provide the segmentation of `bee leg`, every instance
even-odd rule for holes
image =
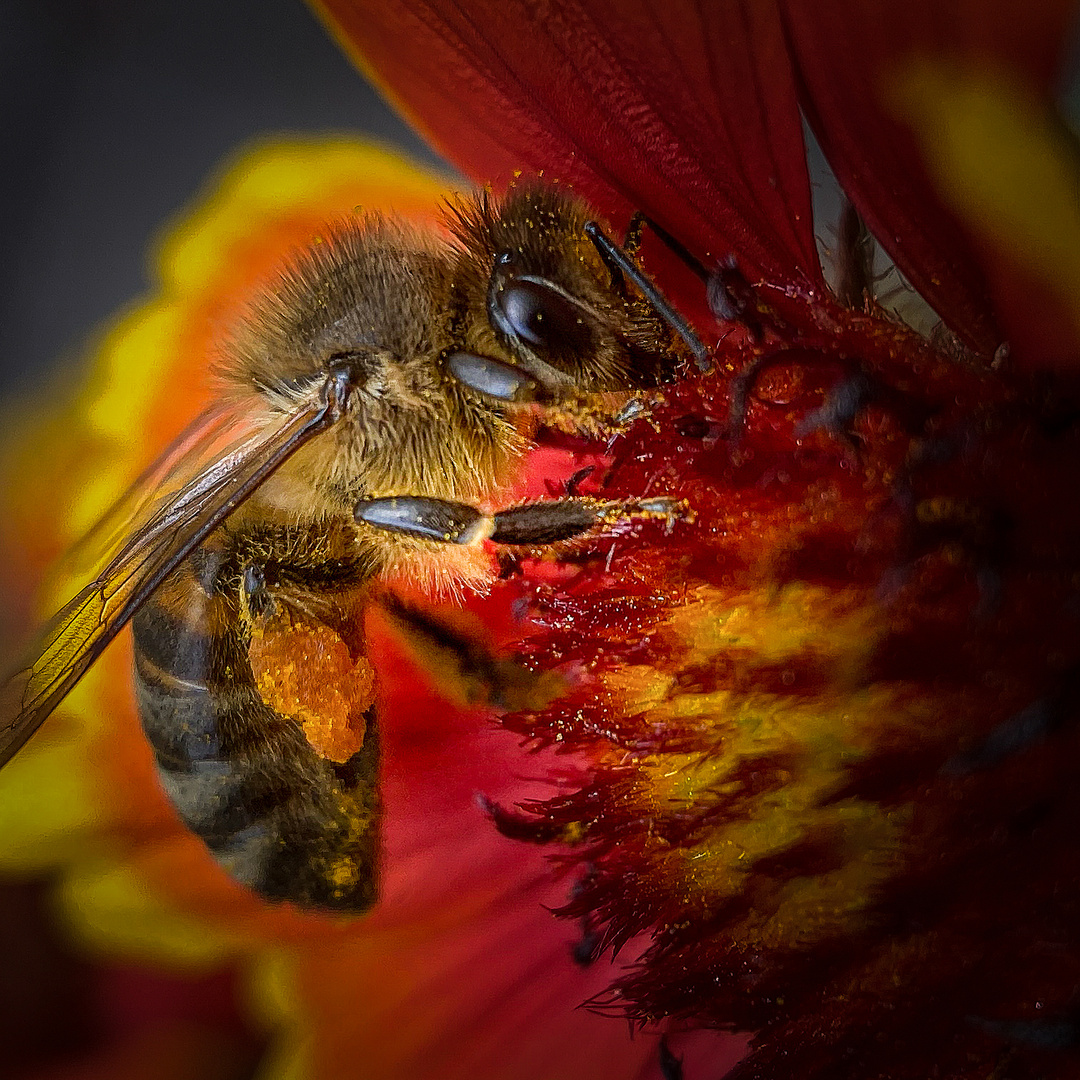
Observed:
[[[464,352],[455,352],[446,357],[447,372],[461,385],[499,404],[513,406],[543,405],[542,422],[545,427],[572,434],[610,439],[622,433],[638,418],[647,414],[649,406],[641,396],[631,396],[613,418],[606,410],[606,405],[597,402],[596,395],[560,392],[559,388],[545,385],[537,378],[517,366],[497,359]]]
[[[457,382],[476,392],[501,403],[519,405],[542,403],[550,399],[552,395],[537,378],[516,365],[494,358],[460,351],[449,354],[445,361],[448,372]]]
[[[582,497],[574,497],[528,504],[497,512],[489,517],[469,505],[425,497],[393,497],[359,501],[353,510],[356,521],[384,530],[445,543],[469,544],[486,538],[500,544],[537,547],[572,539],[597,526],[634,518],[663,518],[670,522],[675,515],[677,505],[670,499],[662,497],[651,499],[612,502]]]
[[[644,232],[648,220],[644,212],[638,210],[633,213],[628,224],[622,243],[623,250],[632,258],[637,258],[642,244]]]
[[[512,659],[500,655],[486,638],[482,626],[444,620],[403,601],[391,594],[380,598],[380,606],[389,617],[397,634],[417,660],[435,677],[441,693],[468,706],[490,706],[510,712],[543,708],[566,688],[562,677],[552,672],[534,672]]]
[[[488,520],[480,511],[468,505],[429,497],[404,496],[359,500],[354,506],[354,517],[357,523],[366,524],[385,531],[400,533],[422,539],[455,544],[469,544],[484,538],[489,531]]]
[[[259,563],[251,563],[244,568],[241,579],[242,598],[253,623],[263,622],[275,613],[277,606],[266,580],[265,567]]]
[[[494,527],[489,538],[496,543],[518,546],[542,546],[572,539],[596,527],[633,519],[663,518],[670,521],[676,513],[675,501],[667,498],[621,501],[606,501],[583,497],[569,497],[562,499],[533,503],[500,511],[493,515]]]
[[[605,410],[607,406],[598,403],[594,394],[570,394],[563,388],[544,384],[539,378],[513,364],[498,359],[465,352],[453,352],[445,358],[446,369],[451,377],[468,389],[502,405],[515,406],[539,405],[545,407],[544,426],[574,434],[610,438],[623,432],[633,421],[647,412],[648,406],[641,396],[632,396],[613,418]]]
[[[141,721],[155,754],[159,782],[183,821],[230,876],[268,900],[289,900],[304,908],[354,914],[368,909],[377,898],[380,842],[378,717],[373,702],[374,676],[365,654],[361,617],[373,568],[356,549],[354,528],[332,532],[319,523],[268,530],[222,532],[170,574],[133,617],[136,693]]]
[[[646,224],[646,218],[643,212],[635,211],[629,222],[621,245],[623,253],[629,258],[636,260],[640,249]],[[626,280],[619,263],[611,258],[605,247],[599,247],[598,251],[610,274],[611,287],[623,299],[627,298]]]

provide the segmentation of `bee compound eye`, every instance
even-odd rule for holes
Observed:
[[[446,360],[448,372],[461,384],[475,391],[504,402],[525,403],[537,401],[543,397],[541,385],[533,376],[517,367],[497,359],[464,352],[456,352],[449,355]]]
[[[503,330],[514,339],[534,348],[576,351],[589,342],[590,328],[586,311],[573,301],[550,286],[534,280],[518,278],[512,279],[494,289],[492,298],[493,314]]]

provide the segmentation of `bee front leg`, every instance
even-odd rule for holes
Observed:
[[[639,500],[607,501],[583,497],[568,497],[561,499],[528,504],[498,512],[493,516],[494,528],[490,538],[496,543],[519,546],[540,546],[574,538],[598,526],[617,524],[622,521],[660,519],[671,523],[679,511],[676,501],[666,497]]]
[[[456,352],[446,358],[448,373],[464,387],[500,405],[514,408],[539,406],[545,425],[571,433],[605,438],[622,432],[636,420],[648,414],[649,404],[642,392],[634,392],[612,416],[606,411],[610,403],[595,392],[577,389],[558,383],[548,383],[510,362],[463,352]]]
[[[505,545],[539,547],[575,538],[598,526],[614,524],[623,520],[660,518],[671,521],[677,512],[675,501],[663,497],[643,500],[607,501],[583,497],[572,497],[523,505],[487,515],[468,505],[429,497],[403,496],[359,501],[353,510],[356,521],[383,530],[444,543],[467,544],[486,539]]]

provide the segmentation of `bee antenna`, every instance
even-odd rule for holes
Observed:
[[[585,221],[585,236],[592,241],[600,255],[607,264],[618,267],[640,290],[660,317],[686,344],[698,366],[699,372],[705,372],[712,367],[711,356],[689,324],[670,304],[657,287],[649,280],[631,257],[614,241],[609,238],[595,221]]]
[[[605,262],[616,267],[637,286],[656,312],[684,342],[693,354],[699,371],[706,372],[711,368],[710,354],[689,324],[671,305],[654,284],[644,274],[630,256],[607,236],[596,221],[587,221],[584,226],[584,232],[592,242]]]
[[[684,245],[665,229],[649,217],[644,216],[644,221],[663,243],[667,247],[704,283],[708,283],[713,276],[701,261],[688,250]]]

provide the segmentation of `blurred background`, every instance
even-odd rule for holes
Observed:
[[[275,135],[353,133],[394,145],[420,160],[436,160],[353,69],[302,0],[0,0],[0,403],[0,423],[23,403],[76,392],[99,327],[150,289],[146,255],[153,240],[200,191],[224,159],[248,141]],[[52,882],[0,880],[0,1080],[240,1080],[258,1073],[269,1038],[245,1017],[235,971],[225,970],[192,976],[85,957],[72,948],[50,915]]]
[[[95,326],[147,290],[146,255],[148,243],[201,188],[222,159],[248,140],[283,133],[359,133],[397,146],[422,160],[436,160],[355,71],[301,0],[0,0],[0,290],[0,397],[37,393],[42,373],[59,363],[73,365],[84,353]]]

